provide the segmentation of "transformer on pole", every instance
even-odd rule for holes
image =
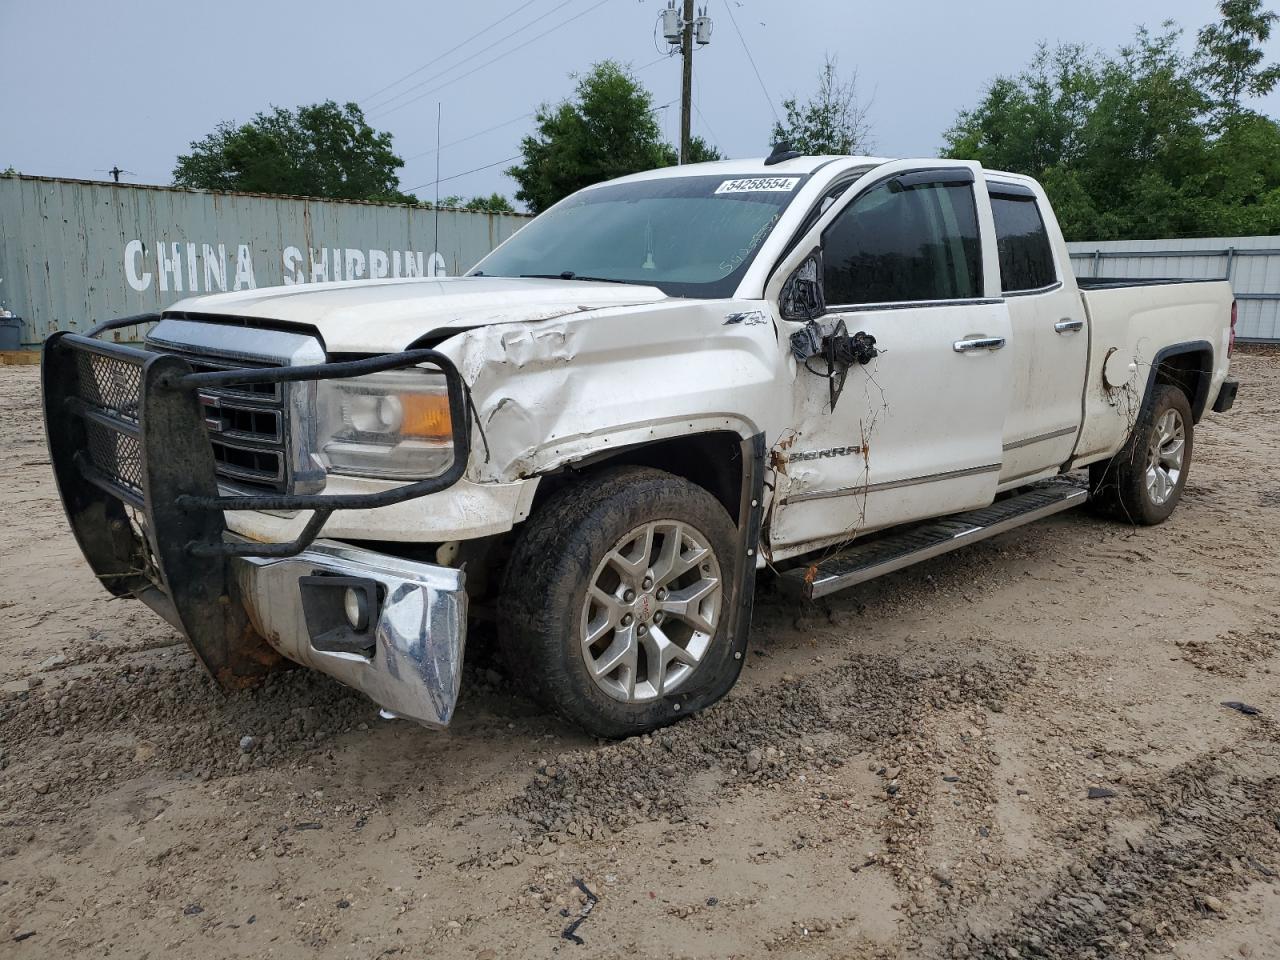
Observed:
[[[677,10],[676,0],[669,0],[668,5],[661,13],[662,37],[674,48],[678,48],[682,56],[681,127],[679,160],[681,164],[689,162],[691,138],[691,117],[693,54],[694,46],[706,46],[710,41],[712,30],[712,21],[704,7],[695,15],[694,0],[683,0],[683,10]]]

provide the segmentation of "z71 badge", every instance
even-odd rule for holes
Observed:
[[[820,450],[810,451],[798,451],[787,456],[788,462],[806,461],[820,459],[857,455],[861,455],[865,449],[861,446],[843,446]]]

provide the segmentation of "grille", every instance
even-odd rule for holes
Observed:
[[[199,398],[203,408],[217,475],[235,486],[283,493],[288,487],[287,385],[278,383],[234,384],[201,390]],[[237,361],[234,365],[208,356],[183,354],[196,372],[207,372],[249,366],[247,362]]]

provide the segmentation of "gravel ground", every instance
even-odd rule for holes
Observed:
[[[1241,355],[1235,365],[1243,389],[1236,411],[1205,418],[1184,503],[1162,528],[1133,530],[1075,511],[803,608],[762,590],[747,668],[735,693],[714,708],[655,735],[609,744],[588,739],[540,712],[480,644],[473,646],[458,717],[447,733],[379,719],[370,702],[321,676],[293,670],[258,691],[226,696],[211,686],[175,633],[139,604],[109,600],[85,568],[64,522],[43,448],[34,368],[0,368],[0,476],[7,506],[0,577],[0,957],[592,957],[1083,957],[1280,958],[1280,697],[1273,674],[1280,635],[1280,355]]]

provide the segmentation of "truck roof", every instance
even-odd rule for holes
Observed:
[[[718,161],[665,167],[638,173],[606,182],[613,183],[691,176],[724,174],[770,176],[790,174],[810,174],[834,161],[847,160],[876,165],[887,162],[887,158],[846,155],[806,155],[772,164],[766,164],[764,157]]]
[[[859,166],[878,166],[897,158],[856,155],[805,155],[769,165],[764,157],[717,161],[666,167],[641,172],[592,186],[698,175],[771,176],[811,174],[835,161],[850,161]],[[991,177],[1022,182],[1033,186],[1038,183],[1029,176],[1006,171],[983,168],[983,174]],[[928,158],[921,158],[924,163]]]

